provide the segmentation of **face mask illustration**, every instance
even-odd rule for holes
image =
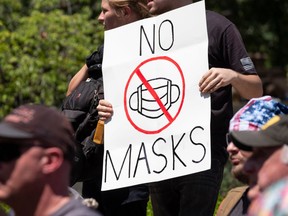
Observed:
[[[137,91],[133,92],[129,99],[129,106],[131,110],[136,111],[140,114],[148,118],[155,119],[160,117],[164,114],[157,101],[153,96],[153,94],[148,90],[144,84],[137,87]],[[171,106],[179,99],[180,95],[180,90],[178,86],[172,83],[172,81],[166,78],[155,78],[147,81],[154,91],[167,111],[168,111]]]

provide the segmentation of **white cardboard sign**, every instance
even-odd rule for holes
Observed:
[[[105,32],[103,72],[105,99],[112,103],[114,111],[111,121],[105,124],[102,190],[107,190],[172,178],[198,172],[209,169],[211,161],[210,132],[210,95],[202,95],[199,91],[198,83],[204,72],[208,71],[208,44],[205,7],[204,0],[157,16],[139,21]]]

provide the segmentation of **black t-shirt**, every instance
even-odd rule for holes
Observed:
[[[209,68],[215,67],[222,68],[228,68],[244,74],[256,74],[256,71],[252,62],[245,48],[243,41],[239,32],[233,23],[221,15],[211,11],[207,11],[206,14],[207,19],[208,39],[209,43],[208,50]],[[232,85],[227,86],[219,89],[211,94],[211,144],[212,156],[216,154],[226,163],[227,158],[225,137],[228,130],[230,120],[233,115],[232,96]]]

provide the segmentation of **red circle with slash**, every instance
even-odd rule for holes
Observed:
[[[131,125],[137,130],[143,133],[148,134],[156,134],[162,131],[166,128],[176,119],[180,112],[183,105],[184,98],[185,94],[185,82],[183,73],[180,66],[177,63],[177,62],[170,58],[166,56],[158,56],[160,57],[156,57],[148,59],[139,64],[130,76],[127,83],[125,87],[124,100],[124,107],[127,118]],[[169,110],[166,109],[160,98],[157,94],[157,93],[149,83],[145,77],[145,76],[141,70],[142,67],[153,62],[155,63],[155,61],[161,61],[169,64],[177,70],[175,70],[180,76],[180,77],[182,84],[182,90],[181,88],[182,96],[177,111],[173,114],[169,113]],[[139,122],[135,124],[135,116],[133,121],[133,117],[129,114],[129,106],[127,105],[128,101],[127,98],[129,98],[127,94],[128,94],[128,90],[132,79],[135,79],[136,76],[140,81],[147,89],[151,95],[155,100],[162,111],[167,121],[165,124],[161,125],[160,124],[158,128],[148,129],[144,129],[143,126],[139,125]],[[154,76],[157,76],[156,72]],[[156,120],[154,119],[154,121],[158,121]]]

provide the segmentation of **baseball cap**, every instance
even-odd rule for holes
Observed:
[[[251,131],[260,130],[263,125],[270,119],[274,116],[277,115],[284,114],[288,114],[288,107],[285,105],[275,100],[270,96],[265,96],[257,98],[253,98],[246,104],[240,109],[237,111],[230,121],[229,127],[229,131],[240,131],[247,130]]]
[[[31,104],[26,104],[19,107],[15,109],[3,119],[0,123],[0,144],[6,144],[13,143],[17,142],[18,145],[27,145],[31,141],[37,141],[44,146],[49,147],[59,147],[67,158],[73,160],[75,148],[75,141],[73,137],[73,129],[70,123],[63,114],[54,107],[49,107],[45,105]]]
[[[252,147],[273,147],[280,146],[284,144],[288,144],[288,116],[286,115],[277,115],[273,117],[267,122],[267,123],[262,126],[260,131],[232,131],[230,134],[233,142],[239,149],[246,150],[252,150]]]

